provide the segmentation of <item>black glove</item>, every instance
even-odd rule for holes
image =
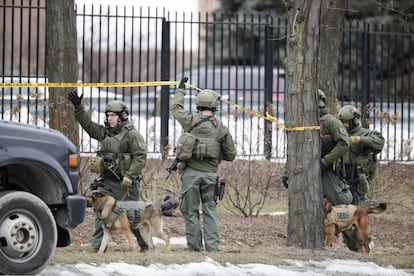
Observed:
[[[188,80],[188,77],[183,77],[180,82],[178,88],[183,88],[184,90],[185,86],[185,84]]]
[[[92,190],[97,190],[98,188],[98,184],[95,180],[94,182],[90,183],[89,189]]]
[[[289,184],[288,186],[288,176],[287,175],[283,175],[282,178],[282,182],[285,188],[288,188]]]
[[[76,91],[71,91],[73,92],[69,92],[68,97],[69,101],[71,101],[74,106],[80,106],[84,95],[83,92],[80,97],[78,95]]]

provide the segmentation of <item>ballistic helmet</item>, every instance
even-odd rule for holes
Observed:
[[[345,122],[349,122],[349,125],[348,130],[351,130],[355,128],[356,126],[360,125],[360,120],[359,122],[360,115],[359,111],[352,105],[344,105],[338,112],[338,116],[339,120],[343,123]]]
[[[211,110],[216,111],[220,97],[214,90],[206,89],[205,90],[201,90],[198,94],[196,98],[196,105],[198,110],[210,109]]]
[[[323,108],[326,107],[326,103],[327,99],[324,93],[321,89],[318,89],[318,104],[319,108]]]
[[[338,118],[343,122],[350,121],[354,119],[355,118],[360,118],[358,110],[352,105],[346,105],[339,109],[338,114]]]
[[[115,100],[110,102],[109,102],[106,107],[105,113],[110,112],[112,112],[118,114],[120,117],[121,121],[125,121],[128,120],[128,116],[129,114],[128,109],[125,103],[121,101],[117,100]]]

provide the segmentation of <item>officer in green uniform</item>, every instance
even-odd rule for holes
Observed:
[[[89,134],[91,138],[98,140],[101,148],[98,152],[98,156],[102,158],[99,164],[102,169],[99,171],[100,177],[94,181],[93,189],[102,189],[118,200],[139,200],[139,184],[141,171],[145,167],[147,159],[147,152],[146,145],[142,136],[128,119],[128,109],[125,103],[121,101],[112,101],[107,104],[105,112],[106,116],[105,124],[103,125],[93,122],[81,103],[84,95],[78,96],[77,91],[69,92],[68,98],[73,104],[75,108],[75,117],[85,131]],[[94,231],[91,244],[93,249],[98,250],[103,236],[102,222],[96,218]],[[133,232],[142,251],[148,250],[148,246],[140,235],[138,229],[133,229]]]
[[[366,196],[369,191],[372,178],[374,177],[376,166],[376,154],[382,150],[385,140],[380,132],[363,128],[360,121],[360,114],[354,106],[350,105],[346,105],[338,110],[338,117],[341,121],[349,133],[350,147],[344,159],[347,181],[351,186],[351,190],[353,195],[353,200],[352,204],[359,205],[365,205]],[[357,235],[357,228],[353,227],[343,232],[343,241],[351,251],[359,251],[360,246]],[[371,236],[368,237],[371,241]]]
[[[349,139],[351,144],[349,149],[344,158],[347,178],[348,182],[351,186],[351,190],[353,194],[353,204],[358,205],[364,205],[368,193],[370,188],[371,182],[375,174],[376,164],[376,155],[381,152],[384,146],[385,140],[382,134],[375,130],[363,128],[360,121],[360,113],[353,105],[347,105],[338,110],[338,117],[342,122],[349,134]]]
[[[337,175],[338,169],[338,161],[347,153],[350,144],[347,132],[341,121],[331,114],[329,110],[326,106],[327,99],[323,91],[320,89],[318,90],[319,102],[320,130],[320,134],[322,142],[322,147],[324,148],[325,139],[329,139],[331,144],[328,148],[327,152],[322,151],[321,163],[322,175],[322,182],[324,194],[333,205],[346,204],[350,204],[352,201],[352,195],[347,184]]]
[[[185,132],[191,130],[191,134],[205,140],[208,145],[206,151],[211,153],[201,158],[198,154],[193,154],[191,158],[185,161],[180,162],[178,167],[182,169],[181,177],[182,185],[179,207],[185,219],[185,230],[189,251],[200,252],[203,248],[202,242],[203,238],[202,231],[203,230],[205,249],[209,252],[215,252],[219,250],[219,225],[218,216],[214,199],[218,165],[222,160],[231,161],[235,159],[236,153],[234,142],[232,137],[227,127],[222,124],[214,115],[219,101],[219,97],[217,93],[211,90],[203,90],[199,92],[196,99],[197,113],[192,113],[184,110],[185,83],[189,79],[184,77],[181,81],[171,102],[171,111],[173,116],[180,124]],[[201,201],[203,220],[203,229],[201,227],[199,215],[200,199]]]

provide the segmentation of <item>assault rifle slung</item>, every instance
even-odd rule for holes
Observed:
[[[165,178],[167,179],[169,178],[172,173],[172,172],[177,170],[177,166],[180,161],[181,163],[181,160],[177,158],[176,157],[173,161],[173,163],[166,169],[168,172],[169,173],[167,177]]]

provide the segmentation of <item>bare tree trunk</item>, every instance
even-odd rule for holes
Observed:
[[[52,83],[76,83],[78,74],[77,51],[77,44],[76,21],[74,7],[74,0],[64,0],[60,1],[50,0],[46,0],[46,22],[47,44],[47,71],[48,81]],[[59,130],[77,145],[78,143],[78,125],[74,119],[73,114],[73,108],[67,99],[68,92],[77,88],[49,88],[49,127]]]
[[[289,179],[289,206],[288,229],[288,244],[302,248],[319,249],[323,247],[324,234],[322,200],[323,195],[320,176],[320,145],[317,100],[318,79],[317,74],[318,56],[320,0],[293,0],[286,3],[289,21],[288,26],[287,55],[287,93],[286,98],[287,118],[286,122],[287,132],[287,171]],[[303,126],[313,126],[316,128],[297,128]]]
[[[342,29],[345,11],[347,7],[348,0],[321,0],[320,32],[319,57],[319,63],[318,67],[319,71],[319,86],[325,93],[328,99],[328,106],[333,113],[336,113],[336,99],[338,92],[349,92],[347,91],[338,91],[338,83],[337,79],[338,73],[338,65],[340,50],[340,45],[342,34]]]

